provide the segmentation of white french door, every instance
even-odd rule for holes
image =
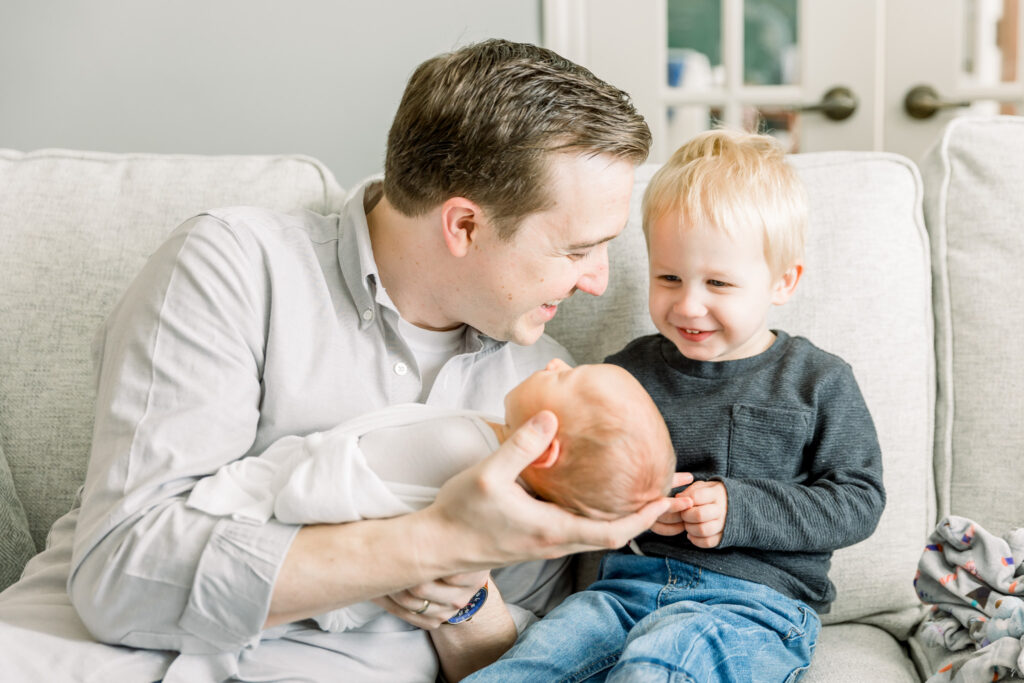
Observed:
[[[661,161],[684,140],[717,121],[769,130],[795,151],[847,150],[888,150],[918,159],[949,119],[966,111],[1020,113],[1024,98],[1020,67],[1022,36],[1019,0],[544,0],[545,44],[629,92],[648,121],[656,138],[651,160]],[[909,112],[906,100],[911,91],[916,94]]]

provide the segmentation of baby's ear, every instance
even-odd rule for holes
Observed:
[[[557,460],[560,454],[560,439],[556,436],[551,442],[549,446],[544,453],[532,462],[530,466],[541,469],[546,469],[552,467]]]

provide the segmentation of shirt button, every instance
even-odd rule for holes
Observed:
[[[393,368],[395,373],[400,376],[404,376],[408,371],[408,366],[403,362],[397,362]]]
[[[362,313],[362,319],[368,322],[372,320],[374,316],[374,313],[372,309],[365,309]]]

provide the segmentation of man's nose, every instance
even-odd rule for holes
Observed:
[[[607,288],[609,277],[609,271],[607,247],[601,246],[598,254],[593,254],[586,270],[577,281],[576,288],[594,296],[601,296]]]

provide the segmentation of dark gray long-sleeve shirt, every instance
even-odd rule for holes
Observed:
[[[751,358],[716,362],[696,361],[686,358],[661,334],[638,338],[606,360],[630,371],[649,392],[665,418],[678,457],[677,471],[691,471],[697,480],[721,480],[727,488],[728,508],[723,538],[718,548],[702,549],[690,544],[685,535],[663,536],[649,532],[636,539],[644,554],[669,557],[727,575],[764,584],[827,613],[836,591],[827,575],[833,550],[861,541],[873,532],[885,504],[881,460],[875,427],[849,365],[841,359],[814,346],[808,340],[776,330],[777,338],[768,350]]]

